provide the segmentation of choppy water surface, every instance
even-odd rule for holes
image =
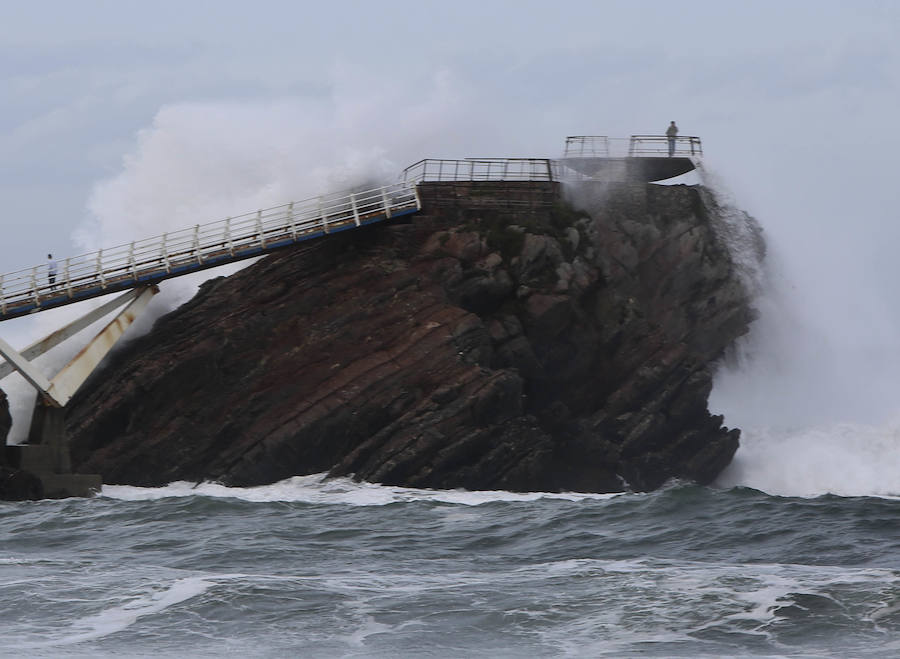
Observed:
[[[724,490],[680,485],[647,495],[592,496],[420,491],[302,477],[264,488],[242,489],[176,484],[160,489],[108,487],[98,499],[0,504],[0,595],[4,604],[4,651],[16,656],[339,656],[784,656],[883,657],[900,655],[900,500],[874,497],[781,498],[742,488]]]

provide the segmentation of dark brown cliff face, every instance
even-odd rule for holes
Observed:
[[[624,478],[635,489],[653,489],[672,476],[709,483],[730,460],[738,444],[738,430],[727,430],[707,410],[712,364],[753,319],[748,298],[714,229],[715,219],[696,188],[622,184],[581,192],[588,216],[549,202],[556,184],[451,184],[420,185],[425,210],[408,223],[360,229],[275,254],[232,276],[207,282],[192,301],[158,321],[152,332],[120,349],[71,404],[67,423],[76,470],[102,473],[105,482],[155,486],[177,480],[215,480],[234,485],[265,484],[295,475],[325,472],[389,484],[441,488],[618,491]]]

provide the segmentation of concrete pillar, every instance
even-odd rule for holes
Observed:
[[[39,395],[34,408],[28,439],[28,445],[41,445],[47,447],[47,453],[51,456],[52,464],[48,465],[50,471],[57,474],[68,473],[72,472],[70,455],[65,430],[65,408],[60,408],[47,404]]]
[[[99,492],[102,486],[101,476],[94,474],[73,474],[65,429],[65,410],[45,403],[39,395],[34,408],[29,435],[29,444],[8,446],[5,452],[10,468],[20,471],[29,478],[37,478],[40,482],[40,487],[33,490],[40,493],[18,498],[31,498],[40,497],[51,498],[84,497],[91,496]]]

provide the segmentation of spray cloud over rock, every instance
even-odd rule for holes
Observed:
[[[782,495],[811,496],[832,493],[847,495],[900,495],[900,441],[896,430],[900,416],[900,308],[886,293],[883,279],[874,276],[885,256],[873,245],[865,245],[877,235],[863,227],[802,217],[794,218],[777,217],[775,223],[760,217],[767,234],[768,255],[762,270],[758,272],[755,305],[761,314],[748,335],[739,340],[731,354],[718,370],[709,405],[743,430],[741,447],[718,483],[725,486],[743,485]],[[707,170],[704,181],[721,191],[725,186]],[[860,267],[863,260],[869,259],[868,267]]]
[[[366,80],[349,71],[337,71],[330,96],[322,98],[289,97],[273,100],[216,101],[172,104],[159,109],[151,125],[138,133],[133,149],[125,155],[120,172],[94,185],[84,222],[74,230],[72,254],[92,252],[243,213],[354,186],[392,180],[402,168],[423,157],[438,155],[468,156],[486,144],[468,88],[447,71],[439,71],[428,80],[419,80],[414,93],[400,83]],[[203,280],[237,271],[250,261],[166,281],[145,313],[125,337],[133,338],[150,329],[155,319],[191,298]],[[51,332],[82,314],[98,301],[63,308],[8,322],[5,337],[18,348]],[[16,420],[10,441],[23,441],[35,391],[15,373],[3,382]],[[39,366],[48,375],[56,372],[83,346],[82,337],[62,344],[40,359]],[[92,327],[81,336],[91,336]]]

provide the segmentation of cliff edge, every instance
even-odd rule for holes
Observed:
[[[76,470],[102,473],[106,483],[158,486],[176,480],[213,480],[240,487],[269,483],[291,476],[323,472],[381,483],[416,487],[601,492],[654,489],[673,476],[708,484],[729,463],[738,445],[739,430],[729,430],[706,409],[713,364],[753,320],[749,296],[717,228],[720,211],[698,187],[637,184],[588,184],[575,192],[576,207],[559,201],[559,183],[421,183],[422,212],[405,222],[362,228],[271,255],[232,276],[206,282],[193,300],[159,320],[150,333],[117,350],[70,404],[66,423]]]

